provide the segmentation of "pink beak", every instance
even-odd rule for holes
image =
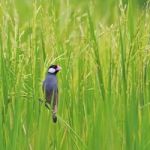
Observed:
[[[56,71],[60,71],[62,69],[58,64],[56,70]]]

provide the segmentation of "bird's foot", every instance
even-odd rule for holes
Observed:
[[[45,103],[45,107],[49,109],[50,109],[49,105],[46,101]]]

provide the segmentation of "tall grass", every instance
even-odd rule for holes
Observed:
[[[138,1],[121,1],[107,0],[103,3],[99,1],[45,1],[19,1],[9,0],[0,2],[0,130],[0,149],[12,149],[16,150],[23,149],[37,150],[46,149],[71,149],[118,150],[127,150],[131,149],[148,150],[150,146],[150,136],[149,132],[150,124],[150,67],[149,63],[150,57],[150,45],[149,41],[150,35],[150,19],[149,2],[142,7],[138,6]],[[63,69],[58,75],[59,87],[59,99],[58,120],[57,124],[53,124],[51,117],[51,112],[42,104],[37,100],[40,98],[44,99],[42,91],[42,83],[48,66],[53,63],[60,64]]]

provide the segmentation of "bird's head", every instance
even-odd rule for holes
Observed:
[[[48,69],[48,73],[53,74],[55,74],[61,70],[61,67],[58,65],[51,65]]]

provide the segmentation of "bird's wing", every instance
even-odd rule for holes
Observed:
[[[50,104],[51,105],[52,98],[54,97],[54,93],[53,90],[49,90],[51,91],[46,91],[45,94],[46,102]]]

